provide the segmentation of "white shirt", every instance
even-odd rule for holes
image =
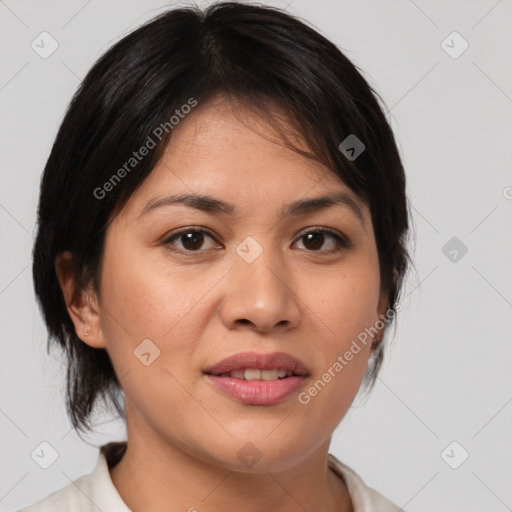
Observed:
[[[17,512],[99,512],[131,512],[120,496],[111,479],[109,471],[109,465],[115,465],[122,456],[124,442],[112,442],[101,447],[96,464],[92,472],[77,479],[65,487],[50,494],[45,498],[28,507],[22,509]],[[333,455],[328,453],[328,464],[345,482],[353,504],[354,512],[399,512],[401,509],[376,491],[366,485],[359,475],[350,468],[341,462]]]

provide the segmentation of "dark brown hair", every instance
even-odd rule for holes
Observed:
[[[204,10],[194,7],[176,9],[165,12],[121,39],[94,64],[72,99],[59,130],[42,177],[38,215],[38,229],[33,252],[33,276],[36,294],[49,332],[48,351],[53,340],[64,349],[68,361],[66,406],[73,426],[78,429],[91,429],[88,419],[98,397],[110,398],[118,413],[124,417],[120,386],[106,350],[92,348],[79,339],[67,310],[55,271],[55,257],[67,249],[73,254],[77,293],[91,282],[97,291],[106,228],[113,217],[151,172],[171,138],[171,130],[164,130],[151,151],[106,194],[97,192],[132,156],[162,126],[193,97],[200,105],[217,92],[250,105],[270,119],[279,108],[312,150],[311,156],[322,162],[363,200],[369,205],[378,249],[382,288],[387,295],[390,310],[394,312],[408,262],[406,240],[409,218],[403,167],[392,131],[379,104],[380,98],[357,69],[335,45],[299,19],[277,8],[227,2],[212,5]],[[373,353],[364,382],[371,388],[382,362],[384,342]],[[353,161],[338,146],[350,135],[355,135],[366,147]]]

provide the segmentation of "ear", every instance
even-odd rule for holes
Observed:
[[[382,316],[385,316],[387,311],[389,307],[388,295],[386,291],[381,291],[379,297],[378,306],[377,306],[379,318],[382,318]]]
[[[88,345],[94,348],[105,348],[105,341],[101,325],[101,319],[99,303],[97,296],[91,286],[84,290],[78,291],[74,270],[74,259],[71,251],[66,251],[57,255],[55,262],[55,269],[69,315],[74,325],[77,336]]]
[[[389,306],[388,298],[386,293],[381,290],[378,303],[377,310],[377,317],[375,321],[375,326],[379,332],[375,335],[374,340],[372,344],[372,351],[376,349],[381,343],[384,335],[387,323],[387,313]],[[384,322],[384,324],[381,328],[381,326]]]

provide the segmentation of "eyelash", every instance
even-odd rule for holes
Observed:
[[[329,228],[308,228],[308,230],[303,232],[297,237],[297,241],[311,233],[318,234],[329,235],[334,239],[337,246],[336,248],[327,251],[323,250],[305,250],[312,253],[329,253],[339,252],[350,248],[352,244],[348,238]],[[186,233],[199,233],[206,234],[215,241],[215,236],[208,230],[201,227],[189,226],[189,227],[181,229],[165,239],[162,244],[176,251],[187,254],[205,252],[201,249],[195,250],[183,249],[176,247],[172,248],[173,244],[173,240],[178,239],[182,235]]]

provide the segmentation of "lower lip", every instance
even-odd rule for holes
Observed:
[[[295,392],[303,384],[306,379],[304,376],[294,376],[278,380],[269,381],[259,380],[250,381],[226,377],[215,376],[206,374],[206,376],[212,384],[222,391],[245,404],[252,405],[272,405],[283,401]]]

